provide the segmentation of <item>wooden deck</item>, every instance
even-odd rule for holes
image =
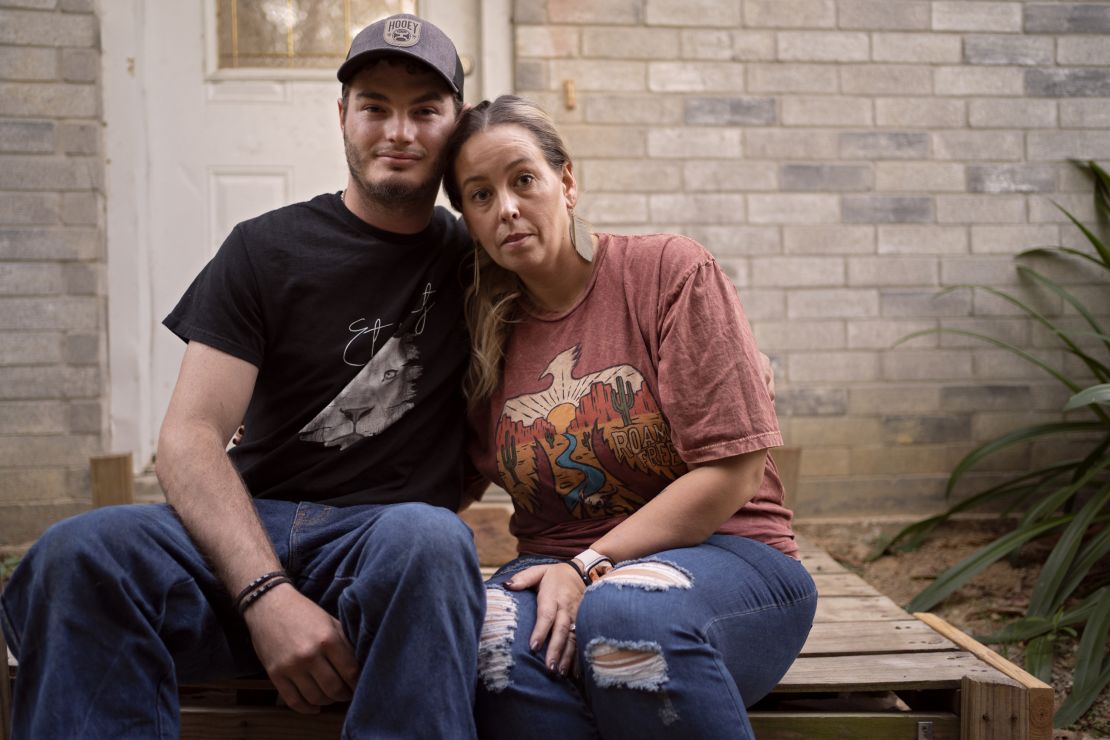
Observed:
[[[873,738],[877,740],[1050,740],[1053,708],[1053,689],[930,614],[911,616],[808,541],[800,540],[803,562],[816,581],[820,595],[814,627],[802,653],[773,693],[751,710],[752,723],[760,740],[822,740],[836,738]],[[341,710],[329,710],[313,717],[257,703],[272,701],[269,681],[236,681],[182,689],[182,738],[213,740],[284,740],[338,737],[343,715]],[[0,692],[0,740],[7,740],[8,681],[1,681]],[[9,673],[14,676],[15,666],[9,655]],[[249,697],[251,706],[240,703]]]

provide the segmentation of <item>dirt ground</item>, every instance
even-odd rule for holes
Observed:
[[[798,531],[812,539],[840,562],[900,605],[904,605],[939,573],[983,545],[1012,529],[1012,523],[991,518],[952,522],[935,531],[927,542],[916,552],[885,556],[869,564],[863,559],[881,538],[892,535],[899,529],[898,525],[876,523],[796,523]],[[1003,560],[994,564],[933,610],[949,622],[972,635],[993,632],[1008,620],[1021,615],[1049,549],[1049,544],[1034,543],[1024,549],[1015,563]],[[1088,713],[1066,732],[1055,734],[1060,739],[1086,740],[1110,738],[1110,694],[1110,690],[1103,692]],[[1055,688],[1058,706],[1070,688],[1078,641],[1065,638],[1057,654],[1052,683]],[[995,651],[1019,665],[1024,665],[1021,645],[990,645]]]

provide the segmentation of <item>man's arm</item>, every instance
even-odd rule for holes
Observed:
[[[226,446],[242,420],[254,389],[258,369],[251,364],[193,340],[188,344],[159,438],[156,471],[166,496],[202,552],[207,556],[232,596],[261,574],[282,569],[245,486],[226,453]],[[315,712],[323,704],[349,699],[358,674],[358,664],[338,622],[287,583],[272,589],[244,614],[257,654],[285,702],[298,711]]]

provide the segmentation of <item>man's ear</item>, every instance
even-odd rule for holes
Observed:
[[[337,99],[339,122],[341,131],[345,130],[344,129],[345,123],[345,115],[344,117],[345,110],[344,99],[341,97]]]

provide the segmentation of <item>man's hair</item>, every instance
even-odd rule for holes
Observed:
[[[421,62],[414,60],[410,57],[398,54],[380,56],[369,61],[358,70],[359,72],[383,61],[395,66],[403,65],[407,73],[413,74],[423,71],[436,71],[431,67]],[[341,84],[341,99],[342,113],[345,119],[349,99],[350,85],[347,81]],[[458,95],[451,92],[446,83],[442,83],[444,89],[451,93],[455,109],[456,117],[462,109],[463,101]]]

